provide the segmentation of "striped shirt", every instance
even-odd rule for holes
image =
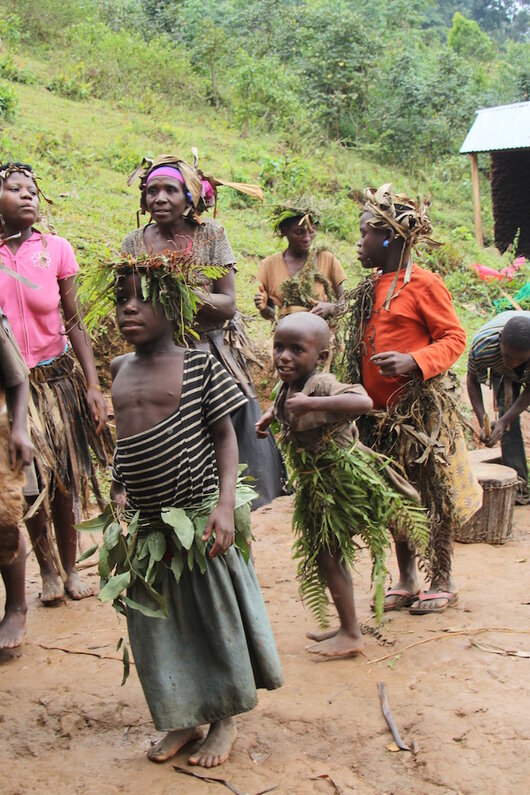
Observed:
[[[516,370],[505,367],[503,359],[500,342],[500,334],[507,322],[514,317],[526,316],[530,321],[530,311],[521,312],[514,310],[501,313],[483,326],[473,338],[468,357],[468,371],[474,374],[480,383],[486,383],[488,379],[488,373],[504,376],[515,382],[526,385],[530,384],[530,361]]]
[[[225,416],[232,413],[246,403],[246,399],[230,376],[209,353],[197,350],[187,350],[185,354],[182,391],[178,409],[155,426],[138,434],[118,439],[113,461],[113,478],[126,489],[128,506],[135,510],[159,510],[164,507],[199,507],[206,496],[216,491],[218,482],[215,452],[209,427]]]

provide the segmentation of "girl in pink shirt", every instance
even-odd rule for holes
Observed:
[[[55,565],[47,534],[47,510],[42,508],[26,522],[40,567],[43,581],[41,599],[45,604],[63,598],[65,592],[75,599],[91,595],[92,589],[81,581],[75,567],[77,539],[74,523],[80,519],[80,508],[86,505],[89,483],[95,481],[89,446],[93,448],[100,462],[104,463],[112,450],[110,435],[105,428],[106,410],[95,366],[91,343],[78,311],[75,277],[79,269],[72,247],[66,239],[42,233],[34,228],[39,212],[39,190],[32,168],[24,164],[10,163],[0,167],[0,292],[3,308],[30,372],[31,395],[36,411],[33,415],[32,434],[37,453],[37,473],[40,489],[46,487],[54,525],[60,559],[65,576],[64,584]]]

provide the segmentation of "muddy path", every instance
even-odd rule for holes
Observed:
[[[459,605],[441,615],[417,617],[404,612],[389,615],[381,631],[385,642],[367,633],[365,656],[352,660],[319,662],[305,652],[305,633],[314,623],[297,598],[295,567],[290,557],[291,498],[283,498],[253,514],[258,572],[278,643],[286,682],[282,690],[261,693],[258,708],[238,718],[239,737],[229,763],[213,774],[228,779],[241,793],[254,793],[279,784],[278,792],[303,795],[334,793],[445,795],[449,793],[524,793],[530,776],[528,749],[530,722],[528,706],[529,659],[493,653],[492,648],[530,652],[529,615],[530,507],[516,507],[514,535],[505,546],[456,545],[455,573],[460,592]],[[114,660],[116,641],[126,630],[111,608],[93,598],[45,609],[38,604],[39,584],[35,564],[30,557],[28,583],[29,609],[27,640],[20,650],[0,654],[0,744],[2,748],[2,792],[6,795],[149,793],[197,794],[230,792],[219,784],[202,782],[175,772],[170,761],[158,766],[146,760],[146,751],[158,736],[154,730],[133,668],[128,683],[121,689],[122,662]],[[417,754],[390,751],[392,739],[382,715],[377,690],[379,680],[387,683],[391,711],[404,739],[417,744]],[[363,552],[355,578],[356,595],[362,620],[370,620],[369,560]],[[97,575],[93,567],[84,572],[96,585]],[[186,766],[186,754],[179,754],[175,763]],[[321,774],[331,776],[337,788],[327,779],[312,780]]]

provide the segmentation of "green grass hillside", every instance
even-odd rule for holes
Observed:
[[[198,146],[201,165],[207,173],[233,180],[268,183],[264,205],[221,187],[217,215],[225,227],[238,261],[238,305],[251,321],[250,335],[261,344],[269,336],[269,325],[257,317],[251,300],[256,288],[256,270],[259,259],[281,249],[281,242],[272,236],[267,224],[267,207],[278,194],[312,193],[323,205],[323,222],[318,241],[333,250],[347,269],[350,287],[358,282],[361,272],[355,256],[359,210],[354,196],[366,186],[391,181],[400,191],[430,195],[433,201],[432,212],[436,238],[447,243],[429,263],[443,273],[470,336],[494,311],[492,300],[500,295],[498,285],[485,285],[467,268],[473,260],[499,267],[510,259],[508,254],[501,259],[495,251],[478,251],[474,239],[470,168],[467,159],[456,155],[407,172],[377,164],[376,152],[371,161],[336,143],[311,145],[301,140],[288,146],[279,134],[250,131],[245,137],[205,103],[165,99],[143,113],[104,99],[67,99],[45,88],[55,73],[53,64],[17,53],[17,70],[25,70],[33,76],[27,83],[2,81],[16,93],[17,107],[13,118],[0,120],[0,161],[15,159],[32,163],[41,179],[41,188],[54,201],[50,214],[57,233],[68,238],[74,246],[83,272],[118,254],[121,238],[136,225],[139,192],[136,186],[127,187],[127,177],[144,156],[173,151],[189,159],[191,146]],[[489,184],[482,174],[483,216],[487,240],[492,238],[492,226]],[[506,288],[512,295],[529,275],[528,264],[524,273]],[[454,140],[454,149],[457,153],[461,140]],[[487,159],[482,165],[487,173]]]

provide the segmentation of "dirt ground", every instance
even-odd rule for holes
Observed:
[[[493,648],[530,652],[529,613],[530,507],[516,507],[513,539],[503,546],[456,545],[455,572],[460,592],[459,605],[441,615],[420,617],[401,612],[387,618],[381,631],[386,642],[366,633],[365,655],[356,659],[319,662],[305,651],[305,632],[314,624],[297,597],[294,565],[290,555],[291,498],[285,497],[253,514],[257,568],[283,664],[285,684],[281,690],[261,693],[257,709],[238,718],[239,737],[229,762],[211,775],[226,778],[239,792],[252,795],[277,785],[277,791],[297,795],[323,795],[334,792],[368,794],[524,793],[530,780],[528,687],[530,659],[493,653]],[[146,752],[156,735],[133,667],[128,683],[121,689],[122,662],[78,652],[116,657],[115,645],[125,626],[110,607],[92,598],[45,609],[39,605],[39,580],[34,562],[30,556],[28,583],[29,610],[27,639],[20,650],[0,653],[0,744],[2,748],[1,791],[7,795],[45,794],[178,793],[195,795],[230,791],[218,783],[205,783],[176,772],[171,761],[159,766],[146,760]],[[387,683],[391,711],[405,742],[417,743],[417,753],[391,751],[392,738],[380,710],[377,682]],[[362,620],[370,626],[369,559],[362,552],[355,577],[356,595]],[[87,568],[84,574],[97,584],[96,569]],[[175,763],[186,766],[186,754],[179,754]]]

